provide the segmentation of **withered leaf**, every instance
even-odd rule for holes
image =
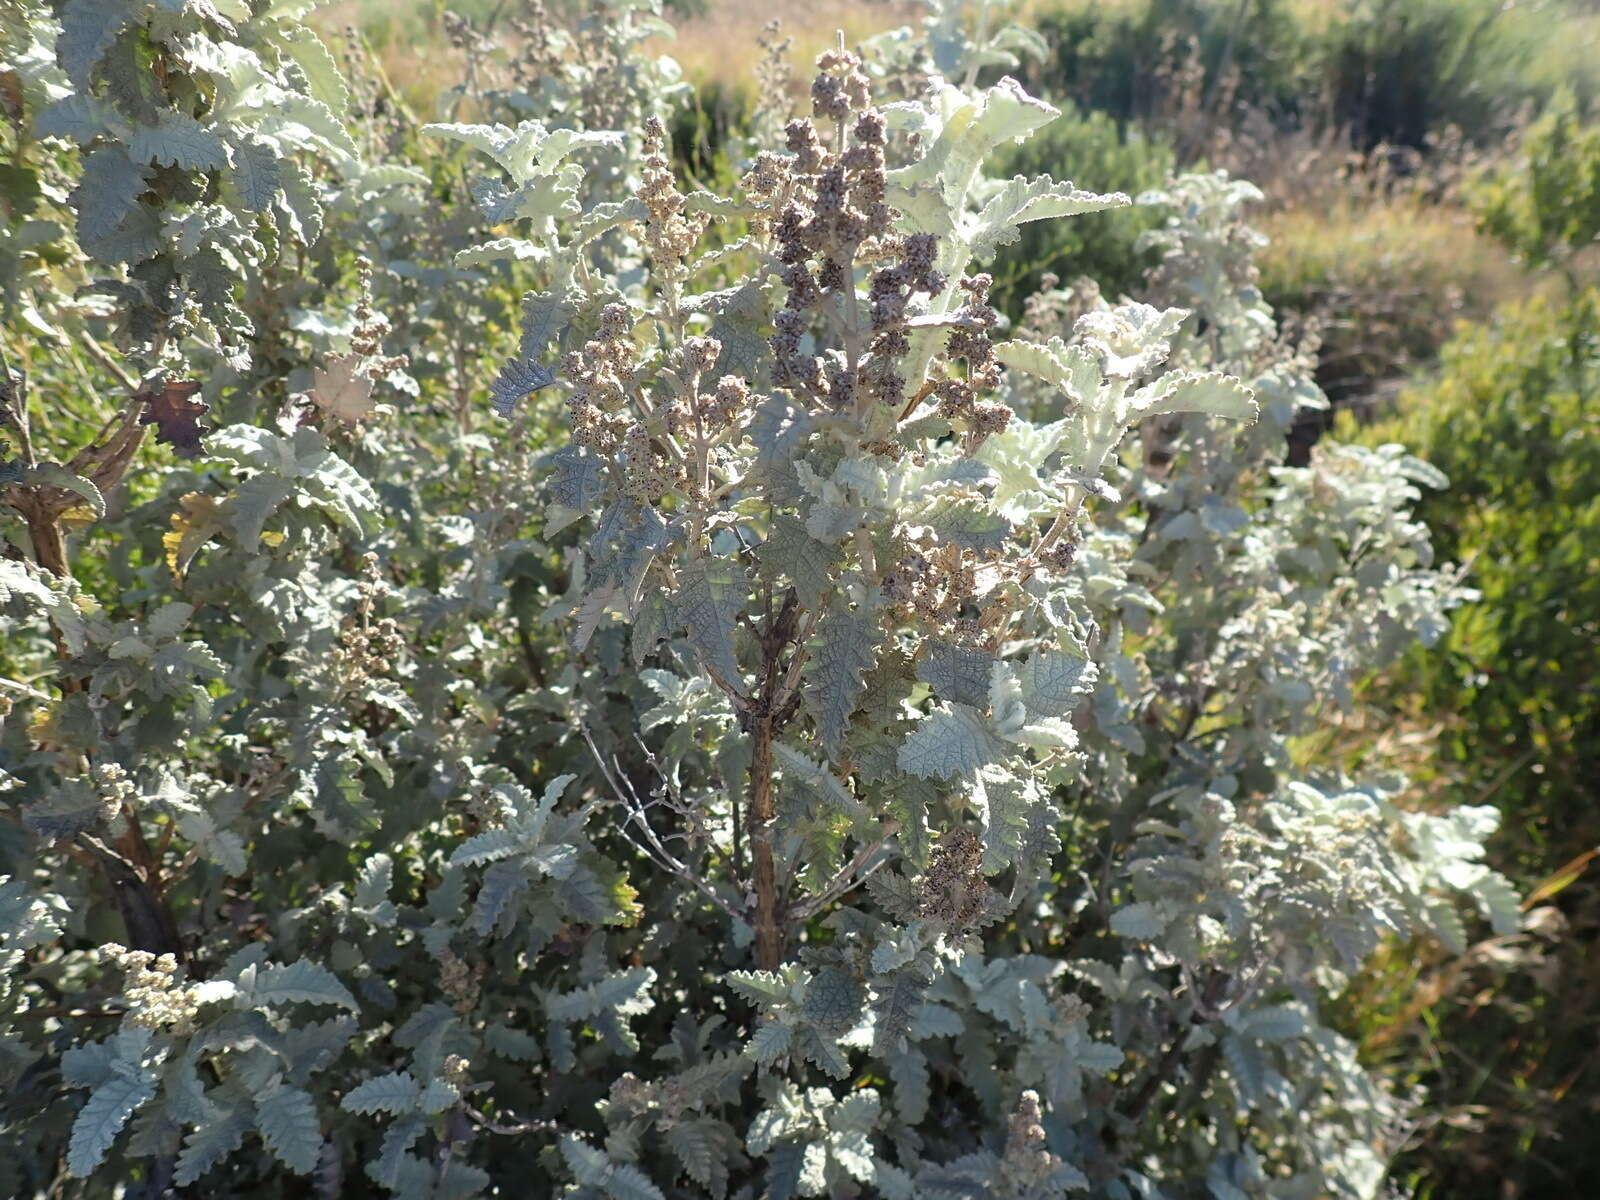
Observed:
[[[315,370],[315,383],[308,395],[319,409],[348,424],[353,424],[371,415],[377,404],[372,397],[373,379],[359,372],[364,360],[358,353],[328,355],[323,366]]]
[[[225,520],[218,497],[191,491],[180,498],[181,511],[170,516],[171,530],[162,535],[167,564],[175,580],[181,583],[190,563],[209,539],[224,528]]]
[[[178,456],[184,458],[196,458],[202,451],[201,438],[211,430],[201,425],[199,418],[208,411],[209,405],[191,398],[202,389],[200,382],[195,380],[169,380],[159,389],[146,396],[147,409],[141,420],[142,425],[157,425],[157,442],[171,445]]]

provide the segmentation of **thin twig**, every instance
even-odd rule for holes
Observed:
[[[82,335],[79,342],[94,360],[114,377],[123,388],[130,393],[138,392],[138,383],[125,369],[112,358],[108,351],[93,338],[87,335]]]
[[[469,1118],[479,1127],[491,1133],[510,1136],[530,1133],[557,1133],[561,1127],[556,1122],[547,1120],[519,1120],[508,1124],[494,1121],[481,1111],[463,1103],[462,1109]]]
[[[637,850],[657,865],[692,885],[733,919],[744,921],[747,915],[732,906],[701,877],[670,853],[645,817],[645,807],[628,781],[619,779],[606,762],[586,725],[580,724],[580,731],[603,777],[628,817],[618,828],[623,837]],[[638,824],[646,840],[642,842],[628,831],[629,824]]]
[[[857,887],[889,861],[887,857],[875,862],[870,861],[881,852],[889,840],[899,829],[898,823],[892,821],[885,824],[881,836],[861,849],[853,858],[820,892],[796,904],[789,909],[789,917],[801,922],[818,912],[829,903]]]

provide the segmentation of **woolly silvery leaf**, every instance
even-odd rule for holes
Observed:
[[[300,1088],[284,1085],[256,1101],[257,1122],[263,1139],[274,1155],[292,1171],[299,1174],[308,1174],[315,1168],[322,1149],[323,1141],[315,1104],[310,1096]]]
[[[114,1074],[96,1087],[74,1121],[67,1153],[67,1168],[72,1175],[82,1177],[91,1173],[102,1160],[128,1118],[156,1094],[153,1080],[134,1074]]]
[[[746,1052],[766,1067],[789,1055],[791,1043],[791,1032],[788,1026],[776,1021],[769,1021],[758,1028],[752,1035],[746,1045]]]
[[[815,721],[824,747],[836,755],[840,752],[852,713],[866,686],[864,675],[876,662],[876,647],[881,638],[881,626],[873,614],[835,607],[825,614],[810,645],[811,660],[806,669],[806,677],[810,685],[805,694],[805,702]]]
[[[733,636],[738,615],[743,607],[748,590],[748,582],[743,569],[734,563],[703,558],[686,565],[680,573],[679,587],[675,600],[675,611],[687,632],[689,640],[705,665],[725,686],[738,688],[740,672],[735,658]]]
[[[1252,392],[1237,379],[1217,373],[1171,372],[1155,383],[1142,388],[1133,395],[1131,403],[1134,412],[1145,416],[1176,412],[1200,412],[1253,422],[1260,413]]]
[[[981,767],[999,759],[1005,753],[1005,744],[992,730],[986,718],[972,707],[962,704],[953,704],[936,709],[921,720],[899,749],[898,758],[901,768],[915,775],[947,779],[975,773]]]
[[[134,18],[136,7],[130,0],[68,0],[61,12],[62,34],[57,50],[62,66],[70,80],[83,91],[88,91],[92,73],[113,44],[117,34]]]
[[[359,1011],[359,1007],[347,989],[329,969],[306,958],[286,965],[270,964],[248,966],[238,975],[235,1005],[240,1010],[297,1003],[336,1005],[354,1011]]]
[[[133,161],[122,147],[106,146],[95,150],[84,159],[82,178],[72,197],[76,211],[79,238],[87,246],[107,242],[137,213],[144,215],[137,202],[138,196],[146,190],[146,169]]]
[[[551,504],[547,510],[545,533],[549,535],[596,511],[601,505],[605,484],[605,464],[600,456],[579,446],[565,446],[550,456],[555,469],[550,482]]]
[[[975,227],[968,235],[974,258],[981,260],[989,258],[998,247],[1016,242],[1022,224],[1038,220],[1071,216],[1128,206],[1131,202],[1126,195],[1119,193],[1103,195],[1076,188],[1069,182],[1058,183],[1047,174],[1030,180],[1018,175],[1007,182],[987,202],[976,216]]]
[[[1092,689],[1098,674],[1096,666],[1086,658],[1073,654],[1047,649],[1034,652],[1016,670],[1021,696],[1031,719],[1067,716]]]
[[[774,520],[768,538],[755,550],[763,578],[777,581],[792,580],[797,596],[807,608],[817,609],[833,583],[832,573],[842,557],[838,547],[820,541],[810,536],[802,522],[788,514],[780,514]]]
[[[775,757],[785,773],[785,778],[807,785],[811,794],[829,806],[856,820],[864,818],[867,812],[858,800],[831,772],[782,742],[776,742],[773,748]]]
[[[565,1022],[593,1018],[609,1011],[626,1016],[648,1012],[656,1003],[649,990],[657,974],[652,968],[638,967],[624,971],[612,973],[599,983],[550,997],[546,1004],[546,1012],[552,1020]]]
[[[186,169],[207,171],[223,168],[228,160],[226,147],[217,135],[183,113],[169,112],[161,115],[155,124],[137,127],[129,143],[129,155],[135,162],[182,167]]]
[[[917,668],[917,678],[930,685],[941,699],[973,707],[983,707],[987,702],[994,656],[984,651],[957,645],[938,639],[929,639],[925,645],[925,652]]]
[[[202,1177],[216,1164],[239,1148],[252,1124],[246,1102],[236,1106],[215,1111],[185,1137],[182,1150],[177,1159],[174,1181],[180,1186],[188,1186]]]
[[[96,97],[79,93],[63,97],[39,114],[34,123],[34,133],[41,137],[60,137],[69,139],[81,145],[87,145],[97,138],[124,126],[115,110]]]
[[[913,520],[932,529],[940,541],[953,543],[967,549],[981,551],[1001,549],[1011,534],[1010,524],[1001,514],[974,500],[948,498],[936,502],[925,511],[913,516]]]
[[[416,1107],[421,1090],[416,1080],[408,1071],[394,1071],[366,1080],[346,1094],[340,1104],[347,1111],[361,1113],[383,1112],[397,1114],[411,1111]]]
[[[498,414],[508,418],[521,398],[556,382],[553,373],[540,363],[531,360],[515,359],[505,364],[491,386],[492,402]]]

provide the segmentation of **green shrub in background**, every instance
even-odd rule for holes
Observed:
[[[1378,1054],[1432,1095],[1439,1119],[1423,1128],[1401,1169],[1426,1197],[1574,1194],[1600,1167],[1591,1124],[1600,1096],[1600,1028],[1593,1001],[1599,982],[1600,898],[1588,855],[1600,842],[1596,765],[1600,760],[1600,293],[1590,289],[1568,300],[1538,299],[1505,310],[1493,324],[1466,328],[1445,351],[1437,376],[1402,395],[1396,415],[1359,433],[1369,443],[1400,441],[1449,475],[1450,488],[1429,494],[1419,507],[1443,556],[1463,560],[1481,597],[1461,610],[1440,648],[1411,658],[1387,684],[1394,694],[1421,693],[1414,716],[1438,758],[1428,788],[1436,803],[1487,800],[1504,813],[1495,861],[1554,904],[1541,921],[1551,940],[1544,946],[1484,943],[1467,972],[1439,971],[1430,1005],[1406,1009],[1397,1023],[1412,1026]],[[1379,987],[1353,1009],[1387,1041]],[[1403,992],[1412,993],[1421,972],[1390,964]]]
[[[1237,86],[1231,89],[1237,102],[1277,113],[1294,112],[1307,91],[1304,73],[1309,64],[1310,35],[1282,0],[1253,0],[1244,4],[1215,0],[1140,0],[1129,4],[1106,5],[1067,0],[1042,7],[1037,25],[1050,48],[1050,57],[1028,67],[1024,78],[1032,85],[1123,121],[1156,116],[1176,102],[1174,91],[1198,83],[1201,101],[1214,95],[1222,76],[1237,73]],[[1176,78],[1198,70],[1200,78]]]
[[[1525,132],[1516,159],[1482,179],[1470,197],[1481,227],[1534,266],[1552,266],[1564,272],[1572,286],[1577,284],[1578,259],[1600,239],[1600,124],[1584,124],[1569,94]]]
[[[993,265],[997,306],[1017,318],[1022,298],[1037,291],[1046,273],[1066,279],[1084,275],[1097,281],[1108,296],[1135,293],[1154,255],[1137,249],[1140,236],[1159,224],[1159,211],[1144,205],[1087,214],[1072,222],[1036,222],[1023,227],[1019,240],[1002,248]],[[1033,138],[1001,155],[998,174],[1031,176],[1047,172],[1072,180],[1096,180],[1096,185],[1136,195],[1164,184],[1176,160],[1169,140],[1159,133],[1120,123],[1102,112],[1087,111],[1065,104],[1062,116]]]
[[[1038,23],[1053,51],[1049,59],[1030,68],[1028,83],[1123,119],[1155,116],[1188,106],[1262,109],[1285,123],[1348,127],[1362,149],[1383,143],[1419,147],[1451,125],[1484,137],[1499,132],[1526,104],[1546,104],[1562,85],[1574,88],[1582,105],[1593,101],[1600,75],[1593,61],[1569,54],[1571,45],[1592,45],[1595,18],[1580,5],[1555,0],[1508,6],[1497,0],[1360,0],[1351,4],[1292,3],[1288,0],[1145,0],[1113,5],[1061,0],[1041,11]]]
[[[1594,763],[1600,762],[1600,389],[1600,294],[1590,289],[1565,303],[1540,298],[1503,310],[1494,324],[1466,329],[1445,351],[1436,377],[1404,394],[1397,415],[1362,432],[1366,442],[1399,441],[1449,475],[1450,487],[1426,497],[1419,510],[1433,529],[1442,556],[1467,562],[1482,599],[1464,608],[1444,643],[1447,652],[1414,660],[1418,678],[1436,708],[1461,715],[1465,723],[1439,750],[1472,768],[1486,785],[1510,771],[1493,796],[1531,836],[1529,868],[1596,835]]]
[[[1351,6],[1348,20],[1334,22],[1314,52],[1322,60],[1320,72],[1333,123],[1353,129],[1358,145],[1395,144],[1422,148],[1429,133],[1451,126],[1486,134],[1501,127],[1521,105],[1538,96],[1538,88],[1525,78],[1528,45],[1500,30],[1505,5],[1490,0],[1363,0]]]

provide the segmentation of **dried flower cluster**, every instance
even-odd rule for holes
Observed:
[[[958,323],[951,333],[947,353],[949,361],[964,360],[967,370],[963,377],[942,379],[935,387],[939,415],[968,432],[969,448],[989,436],[1003,431],[1013,415],[1012,409],[1003,403],[983,400],[984,396],[999,387],[1003,368],[995,356],[994,345],[987,333],[999,323],[999,315],[988,305],[988,293],[992,283],[991,275],[984,273],[962,279],[959,285],[966,295],[965,304],[953,314]]]
[[[873,401],[899,409],[904,405],[906,381],[898,366],[909,347],[906,322],[914,293],[937,294],[945,282],[934,268],[935,240],[930,234],[903,236],[893,233],[894,210],[886,203],[885,122],[871,103],[870,84],[858,57],[840,50],[822,54],[811,92],[814,118],[791,120],[786,129],[791,185],[773,228],[787,301],[776,317],[772,344],[775,382],[800,392],[820,407],[861,415]],[[859,313],[854,270],[875,262],[882,263],[871,277],[869,314]],[[822,357],[805,350],[805,337],[831,327],[836,347]],[[758,163],[760,193],[777,196],[772,163]],[[833,127],[819,134],[817,119]]]
[[[998,895],[986,882],[982,871],[983,849],[981,842],[971,828],[961,827],[948,833],[940,839],[920,886],[918,912],[925,919],[941,923],[953,936],[961,936],[988,922],[1002,906]]]
[[[101,819],[108,823],[115,821],[124,812],[124,806],[131,803],[137,794],[137,788],[124,767],[115,762],[103,762],[95,765],[91,772],[91,779],[96,793],[101,803]]]
[[[442,993],[451,1000],[456,1011],[463,1014],[469,1013],[476,1007],[487,970],[483,962],[468,962],[457,955],[446,945],[440,949],[436,956],[439,963],[439,986]]]
[[[381,380],[396,371],[404,369],[409,363],[409,356],[405,354],[385,355],[384,342],[391,330],[391,324],[387,316],[374,307],[371,264],[363,260],[357,263],[358,297],[354,313],[355,325],[352,333],[351,352],[363,360],[359,373],[374,382]]]
[[[677,185],[666,155],[667,132],[660,118],[652,116],[646,120],[643,154],[642,184],[637,194],[644,203],[649,213],[644,229],[643,240],[655,269],[669,274],[686,262],[706,230],[709,220],[705,214],[688,214],[686,198]]]
[[[1039,1094],[1030,1089],[1021,1093],[1018,1105],[1009,1122],[1006,1149],[1000,1165],[1000,1175],[1009,1188],[1008,1194],[1020,1197],[1035,1195],[1063,1165],[1063,1160],[1048,1149],[1048,1138],[1042,1126],[1043,1115]]]
[[[517,86],[528,92],[536,91],[542,79],[559,74],[565,64],[566,40],[558,24],[552,18],[541,0],[523,0],[522,11],[511,16],[507,23],[520,40],[509,65],[512,79]]]
[[[756,38],[762,53],[756,67],[757,101],[752,117],[758,133],[780,130],[788,120],[792,103],[793,73],[790,63],[790,54],[794,37],[783,35],[781,20],[772,19]]]
[[[378,555],[369,551],[363,556],[364,574],[357,588],[359,597],[356,612],[344,622],[334,654],[334,670],[342,691],[355,691],[370,679],[381,677],[392,671],[405,646],[397,622],[389,617],[375,618],[377,607],[390,593],[380,573]]]
[[[566,403],[575,441],[604,455],[618,449],[628,428],[628,419],[619,413],[637,387],[638,360],[632,337],[632,321],[626,304],[610,304],[603,310],[597,332],[582,348],[568,353],[562,361],[562,375],[569,385]]]
[[[917,626],[930,635],[943,635],[961,643],[993,651],[999,608],[994,604],[998,585],[1026,570],[1024,563],[994,550],[980,551],[948,541],[942,542],[925,530],[902,540],[903,552],[882,578],[883,593],[896,619]]]

